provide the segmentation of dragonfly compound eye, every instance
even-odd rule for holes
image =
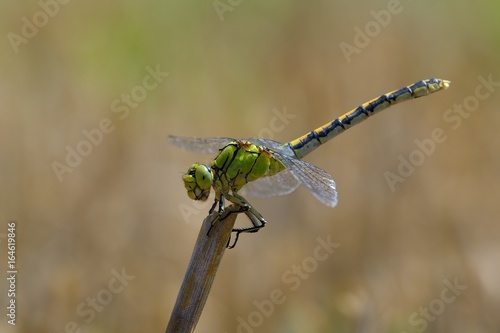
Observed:
[[[194,200],[198,200],[205,201],[209,196],[212,183],[213,179],[211,171],[206,165],[193,164],[183,176],[184,185],[187,191],[189,198]]]

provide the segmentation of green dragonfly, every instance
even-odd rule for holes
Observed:
[[[302,183],[319,201],[330,207],[336,206],[337,202],[336,186],[332,176],[325,171],[302,160],[309,153],[354,125],[392,105],[408,100],[425,96],[449,87],[450,81],[432,78],[420,81],[404,88],[387,93],[367,102],[332,121],[288,143],[281,143],[273,140],[253,138],[240,140],[222,137],[202,138],[169,136],[169,142],[184,149],[202,153],[218,153],[214,160],[208,165],[196,163],[191,165],[182,178],[189,197],[194,200],[207,201],[212,187],[215,192],[215,199],[209,213],[213,212],[218,203],[219,218],[223,213],[226,199],[239,207],[236,213],[245,213],[252,223],[252,227],[233,229],[236,234],[236,239],[232,247],[236,244],[239,234],[243,232],[256,232],[266,225],[266,220],[240,193],[250,196],[264,198],[291,193]]]

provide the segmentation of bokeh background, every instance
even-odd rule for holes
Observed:
[[[500,331],[500,228],[499,85],[478,89],[488,95],[463,116],[446,121],[447,111],[473,101],[481,77],[500,82],[499,39],[499,7],[497,1],[401,1],[398,7],[393,1],[250,2],[246,1],[165,2],[147,1],[69,2],[65,4],[41,0],[51,15],[42,15],[40,2],[2,1],[0,72],[0,234],[2,271],[6,271],[6,237],[8,220],[17,221],[17,326],[8,325],[2,312],[1,332],[164,332],[200,227],[210,205],[194,205],[186,196],[180,176],[193,161],[208,162],[212,156],[183,151],[167,143],[167,135],[248,137],[262,135],[286,142],[381,94],[432,76],[452,80],[450,90],[399,105],[351,129],[306,158],[335,176],[340,202],[334,210],[323,205],[302,188],[290,195],[269,200],[250,199],[270,223],[260,233],[242,236],[237,247],[226,253],[196,331],[201,332],[496,332]],[[391,187],[386,179],[387,171],[397,175],[402,160],[419,154],[415,140],[428,140],[437,127],[447,137],[407,175]],[[86,149],[84,132],[98,129],[104,118],[108,130],[81,160],[57,177],[53,162],[64,164],[69,149]],[[319,238],[341,244],[325,261],[311,261]],[[266,315],[258,314],[256,304],[270,299],[273,290],[282,290],[285,300]],[[164,73],[155,89],[143,90],[148,68]],[[113,276],[124,271],[129,277],[119,292],[109,293],[120,285]],[[5,312],[7,294],[5,280],[0,283],[0,299]],[[374,17],[389,8],[396,11],[379,24]],[[357,30],[371,29],[369,40],[356,39]],[[131,107],[120,100],[133,92],[138,98]],[[358,46],[357,51],[346,57],[340,45]],[[40,26],[36,31],[23,26],[35,18]],[[310,273],[289,273],[304,263]],[[447,283],[458,284],[460,289],[449,292]],[[237,223],[249,223],[242,216]]]

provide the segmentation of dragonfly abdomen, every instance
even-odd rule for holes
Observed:
[[[289,147],[294,151],[296,157],[300,159],[314,150],[322,144],[330,140],[351,127],[361,122],[372,115],[386,109],[390,106],[404,101],[425,96],[437,91],[448,88],[450,81],[434,79],[422,80],[401,89],[390,92],[363,104],[330,122],[289,143]]]

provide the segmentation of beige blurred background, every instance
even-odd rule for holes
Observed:
[[[38,2],[2,2],[0,96],[0,234],[2,271],[6,271],[6,238],[8,220],[17,221],[17,326],[7,325],[3,309],[1,332],[164,332],[199,230],[210,205],[194,205],[186,195],[180,176],[193,161],[208,162],[212,156],[183,151],[167,143],[166,135],[250,137],[265,133],[280,141],[292,140],[374,97],[431,76],[452,80],[450,90],[399,105],[351,129],[306,158],[335,176],[340,202],[334,210],[324,206],[303,188],[290,195],[269,200],[249,199],[270,222],[260,233],[242,236],[236,248],[226,252],[196,332],[498,332],[500,328],[500,226],[499,85],[481,86],[480,77],[500,82],[498,1],[388,1],[254,2],[221,0],[214,2],[71,2],[56,5],[41,1],[52,15],[44,14]],[[428,156],[418,152],[415,140],[428,141],[437,127],[446,138]],[[386,179],[387,171],[397,175],[401,160],[411,158],[421,164],[391,186]],[[341,245],[323,261],[312,259],[320,237]],[[275,290],[282,291],[282,302],[263,312],[255,304],[266,304]],[[71,167],[66,164],[68,147],[88,153]],[[109,132],[94,136],[95,145],[86,146],[84,131],[92,132],[101,126]],[[36,32],[24,27],[30,38],[23,39],[23,26],[35,18],[40,26]],[[5,279],[0,285],[2,309],[8,300]],[[371,28],[369,40],[356,39],[357,31]],[[340,46],[348,44],[358,49],[346,57]],[[148,72],[157,68],[162,72],[157,85]],[[121,98],[132,93],[136,96],[129,106]],[[455,113],[465,103],[474,112]],[[123,271],[129,277],[121,282],[114,277]],[[55,162],[68,167],[56,175]],[[285,112],[290,116],[279,121],[274,119]],[[249,223],[242,216],[238,224]]]

